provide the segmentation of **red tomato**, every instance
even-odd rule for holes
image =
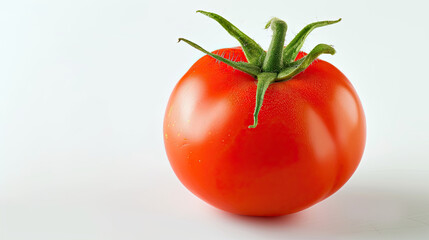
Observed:
[[[366,131],[365,116],[359,99],[349,80],[334,66],[322,60],[317,60],[304,71],[289,80],[271,84],[266,92],[257,127],[253,129],[247,127],[252,124],[255,105],[256,79],[208,56],[204,56],[195,63],[177,84],[169,100],[164,121],[164,138],[167,155],[175,174],[190,191],[211,205],[232,213],[257,216],[274,216],[292,213],[305,209],[333,194],[349,179],[359,164],[365,145]],[[241,48],[227,48],[212,52],[235,61],[247,61]]]

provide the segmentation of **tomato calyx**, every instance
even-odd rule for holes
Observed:
[[[277,18],[273,18],[266,24],[265,29],[271,27],[273,34],[271,42],[267,52],[262,49],[258,43],[248,36],[227,20],[218,14],[199,10],[198,13],[201,13],[217,21],[230,35],[238,40],[244,52],[247,62],[235,62],[218,55],[212,53],[204,49],[200,46],[184,38],[179,38],[178,42],[183,41],[217,60],[226,64],[238,70],[242,71],[251,75],[257,79],[256,100],[254,114],[254,123],[248,128],[255,128],[258,123],[258,115],[261,109],[265,93],[271,83],[281,81],[289,80],[304,70],[321,54],[335,54],[335,50],[332,46],[325,44],[319,44],[311,50],[309,54],[298,60],[295,60],[302,47],[307,36],[316,28],[333,24],[342,20],[340,19],[333,21],[320,21],[309,24],[302,29],[285,48],[284,45],[287,28],[287,24],[282,20]]]

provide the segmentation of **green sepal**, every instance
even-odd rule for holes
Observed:
[[[257,126],[258,122],[258,116],[261,109],[265,93],[270,84],[274,82],[276,80],[277,74],[278,73],[263,72],[259,74],[258,73],[257,80],[256,101],[255,106],[253,117],[254,121],[253,125],[251,125],[247,128],[254,128]]]
[[[257,66],[262,67],[263,62],[266,54],[262,47],[258,44],[251,38],[245,34],[235,26],[223,17],[218,15],[214,13],[198,10],[197,12],[205,15],[213,19],[219,23],[231,36],[238,40],[249,63]]]
[[[336,53],[335,49],[331,46],[324,44],[319,44],[314,48],[312,49],[310,53],[301,59],[295,62],[291,63],[288,64],[278,75],[276,81],[282,81],[290,79],[306,69],[316,58],[322,54],[330,54],[332,55]]]
[[[222,62],[238,70],[242,71],[251,75],[255,77],[260,73],[261,69],[257,66],[244,62],[235,62],[212,53],[204,49],[200,46],[188,40],[183,38],[179,38],[177,42],[183,41],[187,43],[193,47],[214,58],[217,60]]]
[[[322,21],[316,22],[309,24],[300,31],[288,45],[284,48],[283,53],[283,64],[285,65],[295,60],[295,59],[302,47],[307,36],[316,28],[324,26],[333,24],[338,22],[341,21],[341,17],[340,19],[333,21]]]

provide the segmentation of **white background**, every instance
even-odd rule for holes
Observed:
[[[429,106],[428,47],[427,4],[423,1],[235,1],[219,0],[208,3],[193,1],[0,1],[0,240],[101,239],[341,239],[429,239]],[[323,202],[300,213],[278,218],[258,218],[235,216],[213,208],[195,197],[181,185],[171,169],[163,148],[162,127],[164,108],[175,83],[202,54],[184,43],[176,43],[177,37],[186,37],[211,50],[238,44],[211,19],[194,12],[199,9],[216,12],[230,20],[267,49],[272,32],[263,29],[266,22],[274,16],[284,19],[289,25],[288,40],[308,23],[319,20],[343,18],[341,23],[315,30],[303,47],[307,52],[318,43],[334,44],[337,55],[321,57],[335,65],[348,76],[360,95],[367,116],[368,134],[366,151],[357,172],[339,192]]]

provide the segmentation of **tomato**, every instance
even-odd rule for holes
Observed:
[[[163,125],[165,149],[171,165],[176,175],[187,189],[206,202],[220,209],[236,214],[258,216],[275,216],[293,213],[307,208],[331,195],[346,183],[358,166],[364,150],[366,135],[365,118],[361,103],[355,90],[347,78],[336,67],[322,60],[316,60],[307,69],[288,80],[271,83],[266,91],[257,127],[249,128],[253,121],[258,80],[252,76],[216,60],[206,55],[197,61],[178,82],[171,95],[167,106]],[[235,62],[248,62],[241,47],[217,50],[212,52]],[[303,58],[305,54],[300,52],[295,60]]]
[[[271,216],[287,214],[302,210],[328,197],[340,188],[351,176],[359,164],[364,149],[366,132],[365,117],[360,101],[351,83],[337,68],[322,60],[315,62],[291,80],[271,84],[265,95],[264,106],[259,115],[259,126],[249,130],[248,125],[252,123],[252,116],[255,100],[256,80],[248,74],[236,70],[208,56],[204,56],[194,64],[178,83],[170,97],[167,107],[164,124],[164,138],[166,151],[173,170],[184,185],[197,196],[216,207],[237,214],[261,216]],[[241,48],[228,48],[213,52],[238,61],[246,61]]]

